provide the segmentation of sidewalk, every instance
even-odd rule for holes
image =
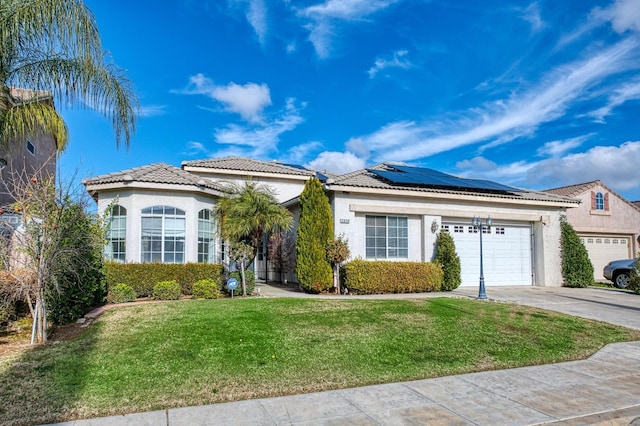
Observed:
[[[574,425],[640,425],[640,342],[610,344],[586,360],[461,375],[324,392],[175,409],[64,423],[60,425],[91,426],[124,425],[427,425],[524,425],[551,424]],[[600,289],[487,288],[489,299],[527,304],[589,317],[605,317],[612,322],[640,328],[640,296]],[[295,291],[263,285],[260,292],[266,297],[309,296]],[[475,289],[463,288],[445,295],[451,297],[475,297]],[[441,297],[446,294],[403,295],[411,297]]]

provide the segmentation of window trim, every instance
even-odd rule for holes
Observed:
[[[409,222],[407,216],[384,215],[365,215],[365,257],[368,259],[383,259],[387,260],[404,259],[409,259]],[[379,220],[384,219],[384,236],[379,233],[383,227]],[[384,247],[378,244],[384,237]],[[390,219],[395,221],[396,225],[390,225]],[[373,219],[374,223],[370,225],[368,219]],[[384,250],[384,256],[381,255],[381,250]],[[374,245],[370,245],[373,240]],[[393,252],[397,254],[389,254]]]
[[[118,262],[126,263],[126,249],[127,217],[127,209],[118,204],[112,206],[111,211],[110,209],[109,223],[107,230],[107,242],[105,246],[104,255],[105,258]],[[115,218],[119,219],[117,223],[125,225],[116,229],[122,236],[116,239],[112,235],[113,228],[112,227]],[[114,242],[123,249],[117,251],[113,249]]]
[[[186,215],[185,211],[172,206],[162,205],[157,205],[142,209],[140,219],[140,262],[145,263],[159,262],[162,263],[186,263]],[[156,227],[150,228],[144,228],[144,223],[145,219],[160,219],[159,240],[157,235],[153,235],[153,231],[159,231]],[[176,223],[182,222],[182,229],[167,227],[171,222]],[[145,229],[150,234],[148,237],[149,250],[145,250]],[[154,242],[160,242],[160,250],[154,250]],[[168,230],[174,231],[174,235],[173,240],[169,239]],[[167,246],[173,242],[174,250],[167,250]],[[168,255],[173,255],[173,261],[168,261]],[[153,258],[159,253],[159,258],[155,259]],[[180,255],[180,261],[174,260]],[[176,250],[180,246],[183,250]],[[148,254],[149,258],[145,258]]]
[[[34,156],[36,155],[36,145],[28,139],[26,141],[26,148],[29,153]]]

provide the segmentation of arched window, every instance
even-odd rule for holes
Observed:
[[[198,263],[215,263],[215,249],[214,232],[213,215],[210,209],[204,209],[198,212]]]
[[[179,263],[184,263],[185,258],[184,254],[186,227],[185,211],[169,206],[154,206],[142,209],[141,226],[141,262],[148,262]]]
[[[119,205],[114,205],[109,212],[110,213],[107,231],[107,243],[105,247],[105,258],[122,262],[126,262],[126,219],[127,209]]]
[[[604,210],[605,208],[604,196],[601,192],[597,192],[595,198],[595,209],[598,210]]]

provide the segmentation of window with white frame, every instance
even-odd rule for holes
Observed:
[[[213,215],[210,209],[204,209],[199,211],[198,216],[198,263],[215,263],[215,247],[214,232]]]
[[[155,206],[142,209],[141,228],[141,262],[184,263],[186,225],[185,212],[177,208],[169,206]]]
[[[598,210],[605,210],[604,196],[601,192],[597,192],[595,196],[595,209]]]
[[[119,205],[115,205],[111,207],[107,230],[107,243],[105,247],[105,258],[114,260],[120,262],[126,262],[126,216],[127,212],[125,208]]]
[[[404,259],[408,258],[408,221],[407,217],[390,216],[366,216],[366,258],[394,259],[399,258]]]

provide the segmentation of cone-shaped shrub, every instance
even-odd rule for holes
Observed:
[[[326,246],[333,238],[333,223],[332,214],[328,199],[318,178],[311,178],[306,184],[300,198],[300,217],[297,231],[296,248],[296,272],[298,281],[303,289],[308,292],[317,293],[329,290],[333,286],[332,268],[326,256]]]
[[[454,240],[448,232],[442,231],[438,234],[436,241],[436,249],[437,251],[435,261],[440,264],[443,270],[444,276],[442,287],[442,291],[450,291],[458,288],[461,282],[461,266],[460,259],[456,251]]]
[[[588,256],[587,249],[582,243],[579,237],[571,225],[567,221],[564,215],[561,219],[561,232],[562,272],[564,280],[564,286],[569,287],[586,287],[594,282],[594,268]]]

